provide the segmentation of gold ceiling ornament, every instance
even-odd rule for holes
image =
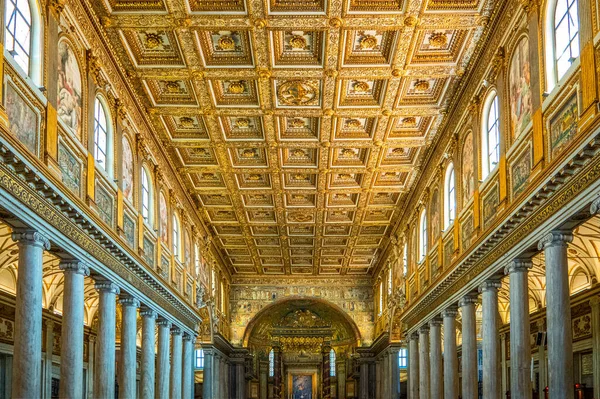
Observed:
[[[363,81],[355,81],[352,86],[355,92],[360,93],[366,93],[370,90],[370,86],[367,82]]]
[[[332,117],[335,113],[336,112],[332,109],[327,109],[323,111],[323,115],[327,117]]]
[[[307,157],[307,153],[304,150],[300,149],[295,149],[292,151],[292,155],[298,157]]]
[[[388,117],[392,115],[392,111],[388,109],[385,109],[382,111],[382,115]]]
[[[358,128],[362,127],[362,124],[360,120],[353,118],[349,118],[351,119],[346,119],[345,124],[346,127],[351,128]]]
[[[401,123],[403,126],[408,127],[415,127],[416,125],[416,117],[410,116],[411,117],[406,117],[402,118]]]
[[[165,84],[166,91],[172,94],[180,93],[182,89],[178,81],[167,81]]]
[[[383,145],[383,141],[381,140],[375,140],[374,143],[375,146],[380,147]]]
[[[304,128],[306,125],[306,121],[300,118],[292,118],[289,124],[295,128]]]
[[[307,46],[307,42],[305,37],[301,35],[293,35],[289,40],[291,47],[295,49],[305,49]]]
[[[325,71],[325,75],[328,77],[333,78],[337,77],[339,73],[338,72],[336,69],[329,69]]]
[[[329,25],[333,28],[338,28],[342,26],[343,24],[343,20],[337,17],[334,17],[329,20]]]
[[[404,20],[404,25],[408,27],[416,26],[418,22],[418,18],[417,18],[413,16],[407,16]]]
[[[373,49],[378,45],[378,41],[376,37],[372,35],[368,34],[363,36],[359,39],[359,45],[361,49],[365,50],[369,50]]]
[[[157,33],[153,33],[147,32],[145,38],[145,44],[148,49],[155,49],[162,45],[163,45],[163,40],[161,35]]]
[[[241,128],[248,128],[250,124],[250,120],[247,118],[237,118],[235,121],[235,123],[236,127]]]
[[[259,19],[261,18],[254,20],[254,27],[260,29],[262,29],[266,27],[267,25],[267,21],[264,19]]]
[[[110,27],[112,25],[112,21],[110,17],[106,16],[103,16],[100,18],[100,22],[103,27],[106,28]]]
[[[244,149],[241,154],[241,157],[246,158],[253,158],[257,157],[257,154],[256,149],[252,149],[248,148],[249,149]]]
[[[448,42],[448,38],[446,34],[442,32],[433,32],[429,37],[429,43],[435,48],[441,48],[446,46]]]
[[[404,155],[405,153],[405,149],[401,147],[397,147],[392,150],[392,153],[395,155]]]
[[[315,99],[318,94],[318,89],[311,84],[298,80],[292,80],[284,82],[278,86],[277,95],[280,103],[290,106],[296,106],[308,103]]]
[[[258,74],[259,78],[263,80],[269,79],[271,76],[272,75],[270,70],[265,68],[261,69],[259,69]]]
[[[416,80],[414,84],[414,87],[415,91],[420,92],[425,92],[429,90],[430,86],[429,81],[425,80]]]
[[[217,43],[221,50],[226,51],[231,51],[235,50],[236,44],[234,39],[229,35],[224,35],[220,36]]]
[[[240,94],[244,93],[245,89],[245,85],[243,81],[232,81],[234,82],[230,82],[227,88],[227,93],[232,94]]]
[[[393,77],[400,77],[404,75],[405,73],[405,71],[403,69],[399,68],[394,68],[391,73]]]

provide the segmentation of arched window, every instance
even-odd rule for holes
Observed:
[[[31,6],[28,0],[6,0],[5,18],[6,22],[5,31],[5,48],[13,57],[16,62],[28,76],[30,73],[30,57],[32,50],[32,28],[33,23],[32,19]]]
[[[176,216],[177,215],[173,215],[173,219],[172,240],[172,250],[176,260],[181,260],[180,251],[181,250],[180,245],[180,239],[181,241],[180,233],[180,229],[179,222]]]
[[[419,247],[420,251],[419,256],[419,260],[420,262],[424,260],[427,254],[428,247],[427,222],[426,209],[423,209],[421,213],[420,222],[419,233],[420,231],[419,237],[420,243]]]
[[[403,251],[403,275],[406,276],[408,271],[408,245],[409,244],[405,243]]]
[[[549,19],[547,24],[552,45],[547,49],[547,53],[551,58],[548,63],[551,70],[549,72],[549,90],[563,77],[572,64],[580,55],[579,41],[578,0],[557,0],[555,1],[550,1],[548,12]]]
[[[335,377],[336,375],[336,354],[334,350],[332,349],[331,349],[329,354],[330,364],[330,377]]]
[[[455,180],[455,174],[452,162],[448,166],[446,171],[444,200],[445,204],[444,209],[444,229],[447,229],[454,221],[456,214],[456,203]]]
[[[195,244],[194,253],[194,254],[195,276],[198,277],[200,276],[200,264],[201,266],[200,254],[198,244]]]
[[[142,167],[141,174],[141,196],[142,216],[145,222],[151,224],[152,222],[152,186],[150,180],[149,174],[144,166]]]
[[[275,360],[274,357],[274,351],[272,348],[269,353],[269,377],[274,377]]]
[[[100,99],[99,97],[96,97],[94,107],[94,158],[98,167],[99,167],[110,175],[112,171],[111,168],[112,163],[111,160],[111,144],[112,142],[110,132],[110,128],[104,103]]]
[[[499,119],[499,104],[497,95],[494,93],[489,96],[485,104],[484,119],[482,135],[482,179],[485,179],[496,167],[499,161],[500,155],[500,142]]]

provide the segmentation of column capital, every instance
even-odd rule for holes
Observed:
[[[507,275],[514,273],[528,272],[532,268],[533,264],[530,258],[516,258],[509,263],[505,268],[504,272]]]
[[[596,296],[592,296],[594,297],[590,298],[589,303],[592,308],[596,308],[600,306],[600,297]]]
[[[410,340],[417,340],[419,339],[419,335],[417,331],[416,331],[412,333],[411,333],[409,337]]]
[[[136,308],[140,307],[140,301],[136,298],[128,294],[121,294],[119,297],[119,303],[123,306],[131,306]]]
[[[193,344],[196,340],[196,337],[186,332],[184,333],[183,334],[183,338],[181,338],[185,341],[191,341]]]
[[[418,329],[419,334],[424,334],[428,333],[430,329],[429,327],[430,326],[426,324],[422,326]]]
[[[439,327],[439,326],[443,325],[443,319],[436,317],[429,321],[429,326],[432,327]]]
[[[48,239],[43,235],[35,230],[25,229],[18,229],[13,231],[11,237],[14,242],[27,244],[40,247],[45,250],[50,250],[50,243]]]
[[[459,307],[463,307],[472,304],[477,304],[478,300],[478,299],[477,295],[473,294],[468,294],[459,300]]]
[[[170,328],[171,326],[171,322],[161,316],[159,316],[156,323],[157,325],[162,327],[166,327]]]
[[[549,247],[560,246],[565,246],[574,239],[571,231],[557,230],[552,231],[543,237],[538,243],[538,250],[542,250]]]
[[[59,264],[60,270],[67,272],[71,272],[75,274],[79,274],[85,276],[90,276],[90,270],[88,266],[83,262],[76,260],[61,260]]]
[[[96,279],[95,288],[96,290],[100,292],[107,292],[111,293],[116,294],[118,295],[120,292],[120,288],[114,283],[107,280],[101,279],[97,280]]]
[[[456,317],[458,314],[458,310],[456,306],[452,306],[446,309],[441,312],[442,317],[447,317],[456,318]]]
[[[600,197],[593,201],[590,207],[590,213],[593,215],[600,213]]]
[[[500,280],[486,280],[485,282],[480,285],[479,290],[480,293],[491,290],[496,291],[502,287],[502,284]]]
[[[171,333],[171,335],[182,335],[182,330],[177,326],[172,326],[170,331]]]
[[[158,316],[157,312],[148,307],[144,305],[141,305],[140,312],[140,316],[143,317],[149,318],[156,319]]]

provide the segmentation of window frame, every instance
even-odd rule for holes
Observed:
[[[101,95],[96,95],[94,102],[94,113],[93,136],[93,154],[95,162],[95,166],[105,173],[108,177],[112,177],[114,168],[113,167],[113,133],[111,116],[105,100]],[[99,137],[100,130],[104,135],[105,145],[103,150],[99,144]],[[104,157],[104,167],[99,160],[99,152],[101,152]],[[104,117],[105,127],[102,127],[99,118],[100,116]],[[101,110],[102,115],[100,113]]]
[[[567,46],[564,50],[572,51],[571,43],[577,42],[578,53],[575,58],[571,52],[570,65],[560,76],[558,70],[558,63],[556,33],[557,28],[556,23],[557,18],[556,14],[558,2],[562,0],[550,1],[547,3],[545,23],[545,36],[547,40],[545,51],[546,59],[546,71],[547,81],[546,79],[547,92],[552,92],[554,88],[558,87],[560,82],[568,78],[576,65],[578,65],[581,52],[581,47],[579,42],[580,20],[578,12],[578,0],[573,0],[569,7],[569,0],[563,0],[567,3],[565,12],[560,19],[561,21],[568,15],[570,10],[574,7],[577,20],[577,32],[573,37],[569,37],[569,42]],[[570,31],[569,26],[567,26],[567,30]]]
[[[403,252],[403,275],[406,276],[407,276],[408,272],[408,244],[409,243],[405,242]]]
[[[446,169],[444,189],[444,230],[446,230],[452,226],[456,217],[456,176],[453,164],[454,163],[450,162]]]
[[[172,252],[174,256],[177,261],[181,262],[181,239],[182,241],[181,232],[181,228],[178,216],[177,217],[176,212],[173,212],[172,218],[171,241],[171,246]]]
[[[194,359],[194,368],[197,370],[202,370],[204,369],[205,355],[203,348],[197,348],[199,349],[195,349]]]
[[[427,211],[425,207],[421,212],[419,224],[419,263],[421,263],[426,259],[428,248],[428,240],[427,217]]]
[[[408,368],[408,352],[407,348],[400,348],[398,354],[398,363],[399,369],[403,370]]]
[[[23,12],[18,6],[19,0],[7,0],[5,4],[4,15],[4,39],[3,43],[5,52],[10,55],[9,59],[32,80],[36,87],[42,84],[44,52],[42,47],[44,38],[43,33],[44,24],[41,15],[40,6],[36,0],[23,0],[28,5],[29,21],[24,18]],[[16,13],[20,14],[28,26],[27,51],[22,44],[16,37],[16,22],[12,33],[8,26],[12,21],[11,16]],[[23,68],[23,63],[19,62],[15,57],[15,46],[9,46],[8,41],[11,36],[15,44],[17,42],[19,47],[28,52],[26,58],[27,69]],[[9,5],[14,5],[14,11],[8,16],[8,9]]]
[[[142,214],[142,218],[145,223],[151,226],[153,222],[154,215],[153,210],[153,187],[150,173],[147,169],[146,166],[142,166],[141,173],[140,185],[141,189],[140,202],[140,210]],[[147,183],[147,188],[146,185],[146,181]]]
[[[481,134],[482,142],[480,147],[481,151],[481,180],[484,181],[496,171],[500,162],[500,147],[501,141],[500,120],[500,106],[498,94],[494,89],[488,95],[484,104],[484,111],[482,115],[482,123]],[[493,148],[497,163],[493,164],[491,158],[492,152],[490,146],[490,141],[491,133],[495,133],[496,143]],[[494,108],[496,118],[490,127],[490,117],[492,108]]]

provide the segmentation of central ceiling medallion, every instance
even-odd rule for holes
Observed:
[[[218,44],[219,48],[223,51],[230,51],[235,50],[236,43],[234,39],[231,36],[227,35],[222,35],[224,36],[220,36],[218,40]]]
[[[360,120],[353,118],[349,119],[348,118],[345,122],[345,126],[348,128],[358,128],[362,127],[362,124]]]
[[[305,49],[307,46],[307,42],[305,38],[303,36],[299,35],[295,35],[291,37],[289,41],[292,48],[297,49]]]
[[[420,92],[426,92],[428,89],[429,91],[430,86],[429,82],[425,80],[418,80],[414,83],[414,87],[415,91]]]
[[[236,127],[241,128],[245,128],[249,127],[250,123],[250,120],[247,118],[237,118],[235,122]]]
[[[357,93],[365,93],[369,92],[370,89],[370,85],[366,82],[362,81],[358,81],[353,84],[353,90]]]
[[[378,42],[376,37],[372,35],[366,35],[361,38],[360,37],[359,44],[361,49],[365,50],[369,50],[373,49],[377,46]]]
[[[313,105],[318,96],[319,91],[317,86],[309,83],[298,80],[291,80],[281,83],[278,87],[277,94],[279,102],[284,105],[291,106]]]
[[[431,34],[429,38],[429,42],[432,47],[437,48],[441,48],[446,46],[448,42],[448,38],[446,34],[441,32],[436,32],[432,34]]]
[[[145,42],[147,48],[150,49],[154,49],[158,47],[163,44],[163,42],[162,38],[159,34],[155,33],[146,33],[146,37]]]
[[[229,84],[227,88],[227,92],[230,94],[241,94],[245,92],[245,86],[243,81],[234,81]]]

